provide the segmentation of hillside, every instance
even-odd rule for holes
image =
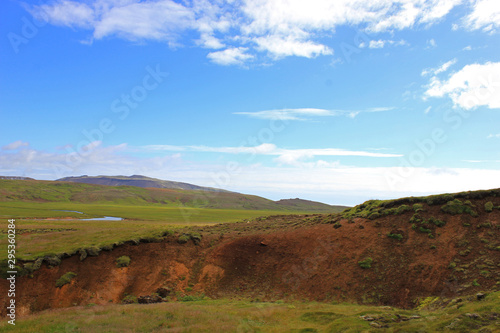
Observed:
[[[200,227],[193,227],[166,234],[159,238],[111,245],[100,249],[83,249],[78,253],[61,254],[62,261],[52,256],[25,265],[25,273],[32,276],[18,279],[20,304],[25,304],[25,313],[51,308],[66,307],[74,305],[120,303],[128,295],[140,296],[151,295],[161,288],[169,291],[168,300],[173,301],[202,294],[214,299],[239,298],[268,301],[279,300],[310,300],[396,306],[402,308],[424,307],[432,303],[455,299],[452,304],[461,303],[460,298],[474,293],[500,289],[500,189],[416,198],[406,198],[388,201],[370,201],[339,214],[289,215],[272,216],[243,222]],[[68,272],[75,273],[74,279],[62,287],[56,287],[55,282]],[[117,267],[117,259],[123,256],[131,258],[130,264],[123,268]],[[0,292],[6,292],[7,282],[1,281]]]
[[[230,192],[221,189],[199,186],[187,183],[169,181],[152,178],[140,175],[124,176],[84,176],[59,178],[55,181],[60,181],[81,183],[112,186],[134,186],[146,188],[160,188],[186,190],[194,190],[214,192]]]
[[[185,207],[229,209],[266,210],[316,212],[320,213],[333,212],[339,212],[348,207],[334,206],[303,200],[299,200],[297,204],[286,204],[286,200],[277,202],[256,196],[224,191],[223,192],[156,188],[145,188],[134,186],[119,186],[97,185],[75,182],[28,180],[0,180],[0,202],[53,202],[107,204],[147,205],[164,205],[170,207]]]

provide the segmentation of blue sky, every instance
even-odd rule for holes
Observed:
[[[355,204],[371,199],[500,187],[500,3],[494,0],[316,1],[267,0],[245,1],[98,0],[94,1],[6,1],[1,1],[0,48],[0,174],[49,179],[80,175],[127,175],[138,174],[255,194],[274,199],[297,197],[335,204]]]

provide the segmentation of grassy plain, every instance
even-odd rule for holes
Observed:
[[[0,202],[0,216],[1,222],[0,247],[5,247],[7,243],[7,236],[6,232],[8,220],[12,218],[16,220],[17,238],[17,258],[21,260],[30,260],[50,254],[71,253],[79,249],[94,246],[100,247],[129,240],[159,236],[164,233],[171,232],[180,227],[199,225],[206,225],[231,222],[263,216],[298,213],[286,211],[221,209],[194,208],[188,207],[166,207],[159,204],[146,206],[117,204],[90,204],[59,202],[36,203],[32,202]],[[86,221],[77,219],[98,217],[107,216],[121,217],[125,219],[121,221]],[[0,261],[6,259],[7,252],[3,250],[0,254]],[[83,212],[84,214],[61,211],[70,210]],[[60,219],[68,217],[76,219]]]
[[[333,304],[310,302],[273,303],[238,300],[202,300],[190,302],[172,302],[144,305],[139,304],[75,307],[66,309],[50,310],[18,319],[15,326],[9,325],[5,319],[0,324],[0,331],[5,332],[168,332],[336,332],[480,332],[499,332],[498,319],[494,316],[500,312],[500,291],[488,295],[484,300],[478,301],[474,297],[460,302],[460,306],[455,302],[441,302],[438,306],[431,309],[413,310],[351,304]],[[364,320],[361,316],[371,317],[373,321]],[[478,313],[478,317],[470,316]],[[380,324],[381,328],[373,327]]]

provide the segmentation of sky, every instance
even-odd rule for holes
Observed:
[[[331,204],[354,205],[370,199],[383,199],[500,187],[500,2],[496,0],[309,0],[197,0],[183,1],[161,0],[72,0],[30,1],[5,0],[0,2],[0,175],[23,176],[47,180],[80,175],[141,175],[258,195],[274,200],[297,197]]]

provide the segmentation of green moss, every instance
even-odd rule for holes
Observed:
[[[129,266],[130,262],[131,262],[131,258],[128,256],[122,256],[116,259],[116,261],[117,267],[125,267]]]
[[[358,264],[361,268],[366,269],[372,268],[371,267],[372,262],[373,264],[373,259],[370,257],[368,257],[364,259],[363,260],[358,262]]]
[[[387,236],[390,238],[398,240],[402,240],[403,239],[403,235],[399,234],[395,234],[389,233]]]
[[[493,203],[490,201],[486,203],[485,203],[484,207],[486,212],[492,212],[494,207]]]
[[[66,284],[70,283],[73,278],[77,276],[77,274],[73,272],[67,272],[56,281],[56,287],[61,287]]]

